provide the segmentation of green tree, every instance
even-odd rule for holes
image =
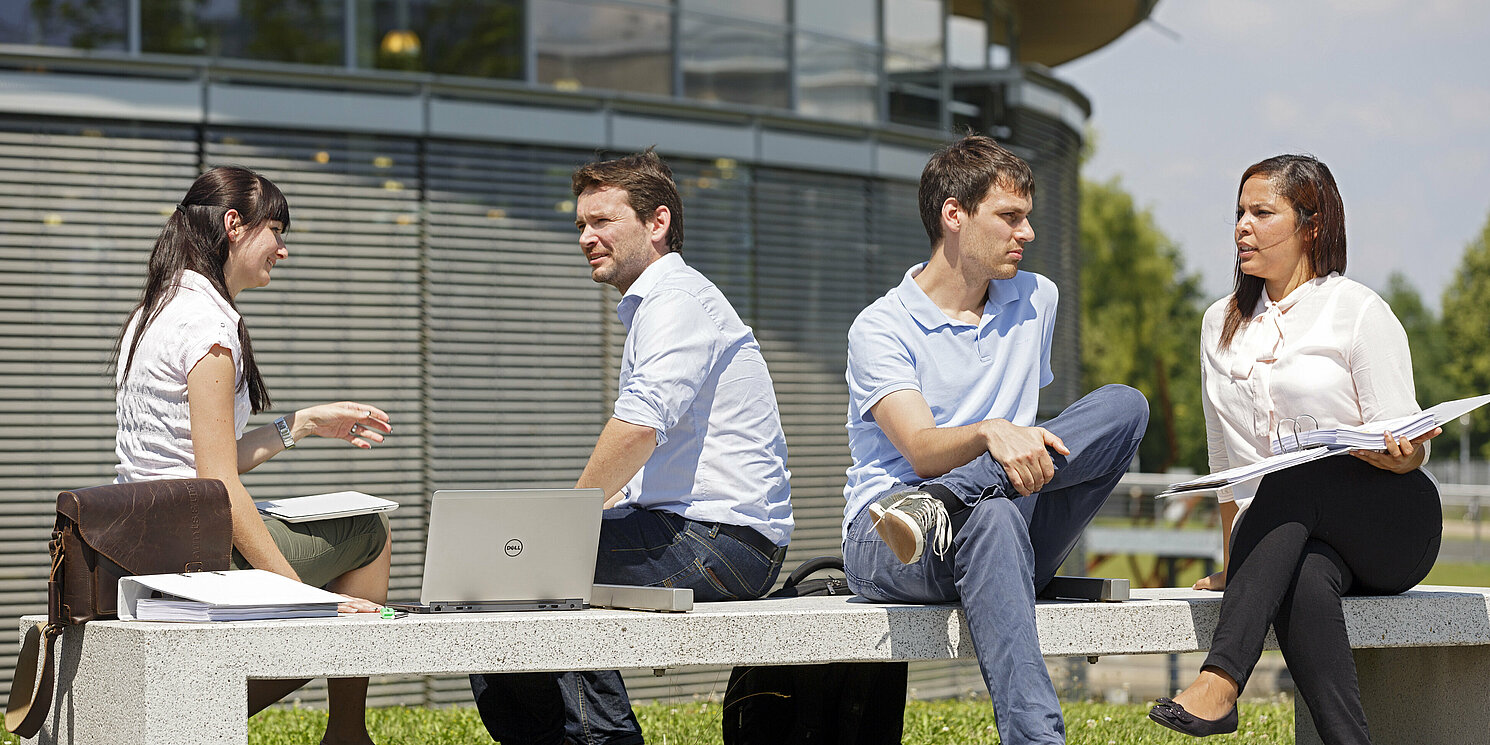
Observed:
[[[1490,392],[1490,220],[1479,234],[1467,247],[1453,279],[1443,298],[1443,335],[1447,360],[1444,366],[1446,376],[1462,395],[1476,395]],[[1483,409],[1472,414],[1471,441],[1479,458],[1490,458],[1490,414]]]
[[[1086,389],[1114,382],[1128,384],[1143,392],[1150,402],[1150,423],[1139,452],[1142,470],[1165,471],[1178,466],[1208,472],[1203,412],[1201,406],[1199,331],[1204,306],[1198,276],[1186,274],[1177,246],[1159,229],[1150,211],[1138,208],[1117,177],[1103,183],[1082,180],[1080,222],[1082,254],[1082,373]]]
[[[1450,355],[1443,325],[1433,311],[1424,304],[1417,290],[1403,274],[1395,272],[1389,277],[1387,290],[1383,297],[1403,326],[1409,341],[1415,385],[1415,397],[1419,405],[1425,407],[1464,396],[1448,372]],[[1449,457],[1443,453],[1457,453],[1460,427],[1452,425],[1445,428],[1445,433],[1434,440],[1435,458]]]

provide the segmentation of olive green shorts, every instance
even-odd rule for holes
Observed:
[[[276,518],[264,517],[263,521],[274,542],[304,583],[322,588],[341,575],[369,564],[380,555],[389,534],[388,515],[380,513],[298,523],[288,523]],[[235,548],[232,553],[232,564],[235,569],[251,568],[250,564]]]

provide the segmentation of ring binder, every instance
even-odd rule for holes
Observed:
[[[1273,455],[1258,461],[1237,466],[1169,486],[1156,496],[1166,497],[1189,492],[1220,489],[1321,458],[1348,452],[1354,449],[1383,451],[1384,434],[1389,431],[1395,437],[1413,440],[1471,411],[1490,403],[1490,394],[1444,402],[1415,414],[1353,426],[1338,426],[1321,430],[1313,416],[1304,415],[1280,421],[1274,432],[1275,438],[1271,444]],[[1285,447],[1284,423],[1290,424],[1293,447]],[[1301,428],[1299,420],[1306,418],[1313,422],[1313,428],[1306,430]]]
[[[1318,430],[1318,422],[1312,415],[1302,414],[1296,417],[1281,420],[1275,428],[1275,439],[1279,444],[1278,452],[1287,452],[1286,448],[1281,444],[1285,442],[1282,433],[1282,428],[1285,423],[1293,424],[1293,429],[1294,451],[1303,449],[1300,439],[1299,420],[1307,418],[1312,424],[1308,431]]]

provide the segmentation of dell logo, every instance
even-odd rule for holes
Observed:
[[[514,538],[506,542],[504,549],[506,554],[510,557],[516,557],[523,551],[523,545],[520,540]]]

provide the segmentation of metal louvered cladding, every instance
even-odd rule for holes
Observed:
[[[271,285],[242,293],[237,300],[254,341],[255,354],[274,401],[274,412],[253,417],[250,427],[271,421],[275,415],[318,403],[351,400],[376,406],[389,413],[394,431],[385,443],[368,452],[338,441],[315,437],[243,476],[254,497],[271,498],[353,489],[398,501],[402,507],[391,514],[394,552],[390,596],[417,597],[423,556],[427,489],[422,468],[426,418],[421,398],[420,189],[417,141],[371,136],[212,128],[205,133],[205,165],[239,164],[254,169],[279,185],[290,205],[292,224],[286,239],[290,258],[276,267]],[[368,695],[371,705],[421,701],[425,687],[420,680],[375,681]],[[303,701],[318,700],[323,694],[322,682],[294,694]],[[183,193],[189,176],[175,187]]]
[[[591,279],[577,243],[569,175],[587,156],[582,151],[431,140],[426,152],[430,371],[426,394],[429,398],[430,466],[435,488],[570,487],[580,473],[611,408],[602,331],[615,306]],[[431,703],[470,703],[469,682],[463,677],[430,678]]]
[[[1031,219],[1037,236],[1022,268],[1045,275],[1059,287],[1060,300],[1052,346],[1051,366],[1055,380],[1040,393],[1040,416],[1047,417],[1055,415],[1086,392],[1081,389],[1079,326],[1080,313],[1079,214],[1079,155],[1081,140],[1079,134],[1058,119],[1025,109],[1011,110],[1012,144],[1027,158],[1035,177],[1036,189]]]
[[[756,239],[751,208],[753,171],[727,160],[711,162],[670,159],[669,164],[673,171],[684,207],[685,241],[683,256],[688,263],[707,277],[718,287],[747,325],[755,325],[757,316],[755,279],[754,275]]]
[[[773,377],[788,446],[795,528],[787,561],[789,567],[812,556],[841,553],[844,476],[850,461],[845,423],[848,394],[845,378],[847,328],[870,299],[865,227],[868,223],[868,180],[861,178],[762,168],[756,171],[757,334]]]
[[[484,142],[269,130],[4,117],[0,123],[0,339],[0,406],[12,424],[0,453],[0,588],[7,617],[43,611],[47,537],[57,491],[112,479],[113,389],[104,369],[114,336],[139,291],[147,255],[162,222],[203,164],[241,163],[279,183],[291,203],[290,259],[276,269],[272,284],[239,297],[277,413],[342,398],[376,405],[391,413],[396,432],[371,453],[316,438],[244,477],[255,497],[274,497],[353,488],[397,500],[392,595],[416,596],[424,548],[427,494],[440,488],[572,485],[613,406],[622,329],[614,314],[617,292],[593,282],[577,248],[568,175],[592,152]],[[930,253],[917,213],[914,183],[677,158],[671,160],[685,201],[686,259],[718,285],[759,338],[774,381],[788,444],[796,528],[786,568],[817,555],[840,553],[846,447],[845,332],[858,312]],[[1029,264],[1060,284],[1064,300],[1055,345],[1057,384],[1045,393],[1049,406],[1075,398],[1075,136],[1060,125],[1022,112],[1015,132],[1037,151],[1039,245]],[[728,669],[695,667],[657,677],[627,673],[636,700],[722,691]],[[374,682],[372,703],[468,703],[469,685],[463,677]],[[975,667],[926,663],[915,668],[912,685],[922,695],[981,690]],[[0,636],[0,675],[9,675],[17,648],[13,637]],[[304,701],[320,698],[314,687],[296,695]]]
[[[58,491],[107,483],[113,481],[115,420],[112,377],[106,369],[116,334],[140,293],[148,254],[164,220],[197,170],[194,128],[112,122],[0,117],[0,413],[6,424],[0,436],[0,615],[12,622],[20,615],[46,612],[47,549]],[[0,633],[0,684],[8,690],[19,643],[14,633]]]
[[[870,184],[871,202],[869,229],[864,238],[867,242],[869,272],[866,305],[900,284],[906,271],[912,266],[928,260],[930,256],[930,245],[919,217],[916,183],[877,181]],[[847,415],[847,398],[843,406]]]

